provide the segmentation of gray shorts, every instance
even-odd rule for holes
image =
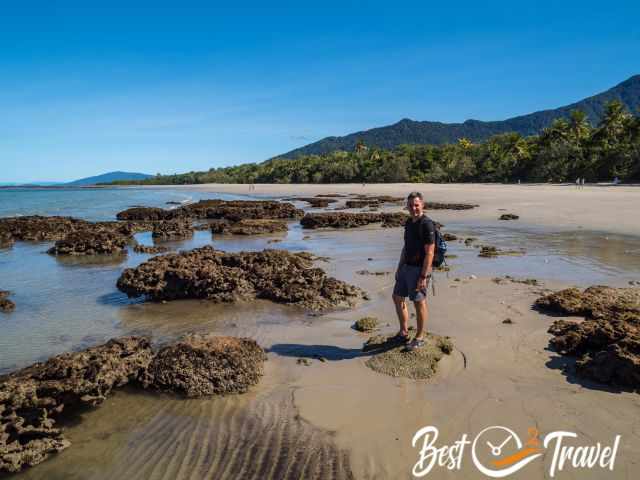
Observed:
[[[416,288],[422,269],[420,266],[405,265],[400,267],[393,291],[393,295],[401,297],[408,297],[410,301],[417,302],[426,300],[428,287],[431,279],[427,276],[427,284],[424,290],[417,291]]]

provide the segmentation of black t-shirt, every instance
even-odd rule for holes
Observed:
[[[411,217],[406,221],[405,226],[404,238],[405,246],[405,263],[409,265],[422,266],[426,257],[425,250],[425,245],[435,244],[435,226],[432,220],[423,215],[421,218],[415,221]]]

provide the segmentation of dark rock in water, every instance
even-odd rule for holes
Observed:
[[[14,241],[12,233],[6,225],[0,223],[0,248],[10,246]]]
[[[450,233],[443,233],[442,236],[444,241],[454,241],[458,239],[459,238],[455,235]]]
[[[470,246],[473,242],[477,240],[477,238],[473,237],[469,237],[464,240],[465,245]]]
[[[62,239],[68,234],[72,232],[90,227],[90,222],[70,217],[50,216],[39,216],[6,217],[0,219],[0,231],[2,231],[4,236],[9,236],[15,240],[42,241],[58,240]]]
[[[285,220],[277,220],[269,219],[265,220],[259,219],[247,219],[236,222],[229,222],[225,220],[216,221],[211,224],[211,232],[215,234],[223,234],[225,233],[239,235],[252,235],[270,233],[285,232],[289,229]]]
[[[184,219],[226,219],[234,222],[244,219],[292,219],[301,217],[304,212],[296,208],[290,203],[271,201],[243,201],[239,200],[229,201],[214,199],[210,200],[203,200],[174,209],[170,210],[149,207],[141,208],[132,208],[118,213],[116,217],[120,220],[150,221]]]
[[[424,205],[425,210],[465,210],[472,209],[480,205],[474,204],[454,204],[435,202],[425,202]]]
[[[162,246],[150,246],[138,244],[137,243],[134,247],[134,252],[138,253],[151,254],[163,253],[169,250],[167,249],[169,248]]]
[[[166,240],[186,238],[192,236],[194,231],[193,226],[189,220],[173,220],[169,221],[159,222],[154,226],[151,237]]]
[[[134,233],[151,230],[157,222],[141,221],[116,221],[90,222],[70,217],[48,216],[27,216],[23,217],[9,217],[0,219],[0,245],[3,239],[25,241],[65,241],[70,235],[68,245],[77,244],[77,248],[73,246],[66,247],[79,253],[83,250],[81,238],[85,238],[90,243],[95,246],[107,239],[107,235],[120,235],[128,238],[132,237]],[[92,236],[95,240],[89,240]]]
[[[566,315],[578,315],[596,319],[617,318],[623,318],[640,323],[640,288],[616,288],[604,286],[592,286],[582,292],[576,288],[570,288],[538,298],[534,305],[542,310],[550,311]]]
[[[172,213],[176,210],[165,210],[161,208],[151,207],[133,207],[120,212],[115,216],[119,220],[137,221],[141,220],[146,221],[158,221],[173,218]]]
[[[148,339],[137,337],[123,337],[80,352],[60,354],[43,363],[39,363],[5,376],[0,376],[0,471],[16,472],[25,467],[35,465],[45,460],[50,454],[67,448],[70,444],[56,425],[56,419],[66,411],[83,406],[95,406],[101,403],[112,390],[138,378],[147,368],[152,358],[151,348]]]
[[[293,219],[301,217],[304,213],[301,209],[297,209],[293,204],[284,202],[270,201],[240,201],[205,200],[186,206],[176,210],[183,211],[187,215],[197,218],[224,219],[234,222],[244,219]]]
[[[349,196],[344,194],[339,194],[335,193],[337,194],[319,194],[314,197],[321,198],[344,198]]]
[[[428,379],[436,373],[438,363],[445,354],[450,354],[453,350],[453,345],[449,337],[443,337],[436,335],[428,334],[425,338],[425,345],[412,351],[406,351],[406,343],[399,341],[394,341],[391,337],[379,335],[372,337],[365,343],[363,350],[377,352],[365,362],[368,367],[377,372],[396,377],[404,377],[414,379]]]
[[[513,324],[515,323],[511,318],[507,318],[502,321],[503,324]]]
[[[563,320],[555,321],[548,330],[555,337],[550,341],[551,345],[562,354],[577,356],[576,369],[577,374],[597,381],[635,390],[640,389],[640,288],[616,288],[601,286],[592,286],[582,292],[574,287],[538,298],[534,304],[540,309],[568,315],[583,315],[587,318],[581,322],[575,322]]]
[[[68,234],[64,239],[56,241],[53,247],[48,250],[48,253],[54,255],[106,255],[122,253],[126,253],[126,249],[129,239],[121,234],[110,231],[103,231],[81,230]]]
[[[365,269],[366,270],[359,270],[355,272],[356,274],[361,275],[370,275],[379,276],[388,275],[391,273],[389,272],[382,271],[374,272],[370,271]]]
[[[15,303],[12,301],[8,299],[8,297],[11,293],[12,292],[1,290],[0,291],[0,311],[8,313],[9,312],[13,311],[15,308]],[[0,413],[1,415],[1,410]]]
[[[325,208],[331,203],[335,203],[338,201],[332,198],[320,197],[294,197],[290,198],[286,198],[282,200],[289,201],[300,201],[309,203],[312,207],[317,208]]]
[[[515,220],[519,219],[519,216],[514,214],[502,214],[499,218],[499,220]]]
[[[358,288],[327,276],[321,268],[313,268],[312,261],[304,255],[281,250],[267,250],[256,252],[227,253],[205,246],[190,251],[154,257],[135,268],[125,269],[116,286],[130,297],[145,296],[155,301],[192,298],[207,299],[219,302],[230,302],[239,299],[261,298],[280,303],[295,304],[311,310],[320,311],[332,308],[351,306],[364,297],[364,292]]]
[[[168,201],[166,202],[165,203],[165,204],[170,205],[181,205],[181,202],[175,201]]]
[[[524,255],[525,251],[509,250],[503,250],[496,248],[498,247],[492,246],[482,245],[479,252],[478,257],[491,258],[499,256],[515,256]]]
[[[348,208],[355,208],[372,207],[370,206],[376,207],[380,205],[380,202],[377,200],[347,200],[345,203],[345,207]]]
[[[160,349],[149,366],[143,382],[145,386],[165,391],[169,391],[191,397],[219,394],[244,393],[249,387],[258,383],[263,373],[263,366],[266,356],[264,352],[253,339],[196,334],[192,334],[177,342]]]
[[[375,330],[378,326],[378,322],[377,318],[371,317],[363,317],[355,322],[353,328],[359,331],[364,332]]]
[[[347,213],[324,212],[322,213],[307,213],[300,222],[304,229],[327,228],[355,228],[374,223],[381,223],[383,227],[391,227],[402,226],[406,221],[409,218],[407,214],[401,212],[395,213]]]

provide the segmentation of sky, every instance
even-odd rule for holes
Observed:
[[[467,119],[496,120],[564,105],[610,88],[640,71],[640,2],[550,1],[431,1],[215,2],[161,2],[67,2],[0,2],[0,182],[65,181],[117,170],[168,174],[261,161],[323,138],[395,123],[402,119],[460,122]]]

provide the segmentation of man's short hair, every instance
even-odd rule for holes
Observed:
[[[423,196],[421,192],[413,191],[415,192],[412,192],[408,195],[407,200],[409,202],[413,201],[415,198],[419,198],[422,202],[423,200]]]

